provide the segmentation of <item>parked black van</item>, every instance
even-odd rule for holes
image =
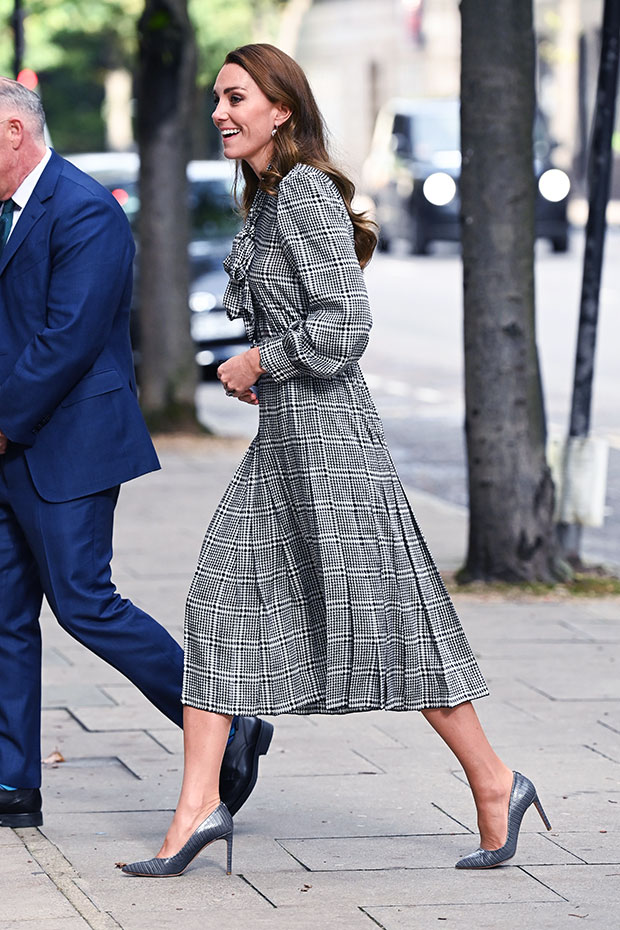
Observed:
[[[459,101],[454,99],[396,99],[387,104],[378,115],[370,154],[364,166],[363,186],[375,203],[377,221],[380,227],[379,248],[385,251],[395,239],[407,240],[413,254],[425,254],[433,240],[460,241],[460,207],[459,184],[461,162]],[[537,112],[534,129],[534,170],[537,182],[536,211],[536,236],[550,240],[554,252],[565,252],[568,247],[567,204],[571,181],[564,172],[553,166],[551,158],[553,147],[543,115]]]

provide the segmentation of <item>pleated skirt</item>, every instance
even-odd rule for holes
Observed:
[[[343,713],[381,708],[400,711],[453,706],[489,693],[458,617],[412,513],[385,444],[382,427],[357,364],[335,379],[300,378],[278,384],[263,376],[260,383],[260,417],[258,433],[243,458],[207,530],[186,604],[183,703],[205,710],[246,715],[293,713]]]

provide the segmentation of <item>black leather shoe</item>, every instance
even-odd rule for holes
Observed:
[[[227,747],[223,759],[220,777],[220,798],[226,805],[231,815],[235,815],[248,798],[257,781],[259,757],[267,753],[273,734],[273,726],[265,721],[255,717],[236,717],[236,733]]]
[[[40,826],[43,822],[41,810],[42,806],[41,790],[37,789],[22,789],[12,790],[0,789],[0,827],[19,827]]]

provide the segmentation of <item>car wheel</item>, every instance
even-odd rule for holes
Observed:
[[[558,236],[551,239],[551,243],[552,247],[554,253],[564,253],[568,251],[568,234],[563,234],[565,235]]]

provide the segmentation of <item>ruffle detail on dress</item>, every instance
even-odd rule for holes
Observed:
[[[265,195],[261,190],[257,190],[254,200],[243,227],[233,240],[231,251],[224,261],[223,266],[230,279],[225,292],[223,302],[229,319],[233,320],[242,316],[244,321],[249,341],[253,341],[255,318],[251,291],[249,281],[249,271],[255,252],[255,231],[257,215]]]

